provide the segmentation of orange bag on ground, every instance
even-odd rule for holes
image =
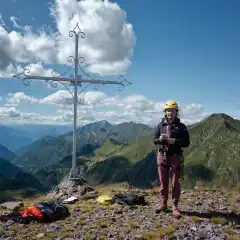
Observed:
[[[40,209],[35,206],[33,206],[26,208],[26,209],[23,213],[22,211],[22,216],[24,217],[31,216],[36,218],[37,220],[41,221],[45,218],[44,217],[42,214]]]

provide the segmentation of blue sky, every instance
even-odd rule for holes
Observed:
[[[133,63],[132,73],[137,79],[141,78],[147,80],[145,84],[142,80],[138,90],[156,99],[161,98],[165,99],[171,97],[184,102],[194,102],[203,104],[206,109],[210,111],[226,111],[231,110],[239,113],[239,108],[223,99],[225,96],[229,96],[239,102],[239,97],[240,83],[239,79],[240,69],[240,31],[239,27],[240,21],[240,14],[239,16],[240,5],[240,1],[206,1],[138,1],[138,7],[139,11],[133,11],[136,7],[136,1],[120,1],[128,14],[128,19],[133,25],[138,38],[133,59]]]
[[[128,87],[119,95],[124,97],[134,94],[142,95],[153,101],[160,102],[173,98],[182,103],[189,104],[194,103],[204,105],[204,112],[225,112],[235,116],[240,116],[240,107],[225,98],[230,97],[236,102],[240,102],[239,94],[240,86],[240,28],[240,1],[214,1],[202,0],[194,1],[188,0],[180,1],[174,0],[170,1],[154,0],[143,1],[131,0],[118,0],[111,2],[116,2],[127,15],[126,21],[132,25],[137,40],[133,50],[133,57],[129,58],[132,63],[126,78],[134,84]],[[37,0],[24,0],[25,6],[21,0],[12,1],[8,0],[2,0],[0,4],[0,13],[9,32],[14,29],[10,20],[10,15],[18,18],[18,25],[31,25],[34,30],[39,29],[44,25],[56,29],[53,18],[49,16],[49,1]],[[10,92],[23,92],[27,95],[42,98],[56,90],[45,88],[39,88],[39,84],[27,88],[15,80],[2,78],[0,85],[0,96],[5,97]],[[117,87],[104,86],[100,89],[108,95],[117,93]],[[25,106],[24,109],[33,110],[35,106]],[[44,109],[50,111],[52,105]],[[17,108],[23,110],[23,105]]]

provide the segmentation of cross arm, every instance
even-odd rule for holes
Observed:
[[[45,81],[52,80],[56,81],[69,82],[74,83],[75,81],[75,79],[73,78],[67,78],[51,77],[33,76],[35,75],[31,76],[24,76],[24,79],[28,79],[45,80]],[[124,85],[121,81],[117,81],[103,80],[95,80],[93,79],[89,80],[83,79],[79,78],[81,79],[77,79],[77,83],[83,83],[100,84],[113,84]]]
[[[85,83],[90,83],[95,84],[93,83],[98,84],[114,84],[123,85],[123,83],[119,81],[102,80],[88,80],[82,79],[77,81],[80,81],[78,82]]]

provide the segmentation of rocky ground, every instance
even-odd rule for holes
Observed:
[[[71,215],[64,220],[60,220],[53,223],[42,224],[38,223],[31,223],[27,225],[18,224],[10,221],[1,223],[0,236],[0,240],[18,240],[37,239],[48,240],[53,239],[57,240],[64,239],[68,240],[79,239],[180,239],[215,239],[213,240],[230,239],[235,240],[240,238],[240,194],[223,192],[215,190],[205,190],[196,188],[192,190],[182,192],[181,199],[180,208],[183,214],[182,218],[178,219],[173,217],[171,211],[167,213],[156,213],[156,208],[159,203],[159,188],[144,191],[135,189],[130,189],[118,185],[116,186],[98,188],[98,194],[107,193],[112,195],[117,192],[122,192],[133,191],[136,193],[145,195],[148,205],[144,206],[136,206],[132,207],[115,204],[108,206],[99,205],[96,201],[96,198],[87,198],[86,195],[80,197],[76,203],[67,205],[70,209]],[[27,206],[41,199],[26,199],[23,204]]]

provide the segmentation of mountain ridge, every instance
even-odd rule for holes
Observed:
[[[186,180],[184,184],[189,187],[193,186],[199,181],[206,181],[219,186],[224,183],[226,179],[230,178],[225,186],[231,187],[240,186],[240,161],[239,157],[240,149],[240,132],[234,131],[240,127],[240,121],[227,117],[216,114],[196,124],[189,129],[191,145],[185,149],[185,162],[187,166],[185,170]],[[116,146],[111,143],[107,142],[109,148],[106,148],[106,142],[93,151],[93,156],[88,159],[84,166],[86,178],[91,184],[101,184],[127,181],[138,186],[151,187],[151,182],[158,181],[156,162],[156,154],[157,148],[153,143],[153,134],[139,137],[134,141],[132,141],[125,145]]]
[[[130,126],[128,129],[121,127],[129,124],[124,124],[114,125],[110,124],[106,121],[101,121],[96,123],[96,125],[92,124],[89,124],[77,131],[77,156],[81,155],[86,145],[92,145],[93,149],[98,147],[106,141],[104,140],[110,139],[110,138],[122,144],[126,144],[134,140],[140,136],[149,134],[154,130],[143,124],[136,124],[130,123]],[[55,164],[65,157],[71,154],[72,146],[72,133],[68,133],[46,141],[40,140],[33,143],[30,148],[27,148],[25,152],[13,160],[13,163],[19,166],[23,166],[25,170],[32,170],[26,166],[26,162],[30,165],[36,165],[37,168],[41,168],[45,165]],[[92,130],[97,130],[96,132],[92,132]]]

